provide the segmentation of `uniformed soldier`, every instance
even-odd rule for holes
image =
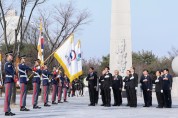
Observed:
[[[102,103],[101,106],[105,106],[106,104],[105,96],[104,89],[104,76],[106,72],[104,69],[102,72],[102,76],[101,74],[99,81],[100,85],[100,91],[101,89],[100,93],[102,100],[103,105]]]
[[[67,99],[67,89],[68,91],[70,81],[66,75],[64,76],[63,89],[64,102],[68,102]]]
[[[92,67],[90,67],[88,77],[87,75],[86,81],[88,81],[89,94],[90,98],[90,102],[89,106],[95,106],[95,92],[97,81],[97,76],[94,71],[94,68]]]
[[[157,98],[158,104],[157,108],[163,108],[164,106],[164,100],[163,87],[163,78],[161,76],[161,71],[156,71],[155,87],[156,96]]]
[[[110,107],[111,105],[111,95],[112,81],[112,75],[113,74],[109,73],[110,68],[109,67],[105,67],[106,74],[105,72],[104,77],[104,83],[103,87],[104,85],[104,90],[106,103],[105,107]]]
[[[131,74],[130,70],[127,70],[126,73],[126,77],[125,75],[123,82],[124,80],[125,85],[124,86],[125,91],[126,90],[127,104],[127,106],[130,106],[130,101],[131,97],[129,93],[129,89],[130,83]]]
[[[43,87],[43,94],[44,98],[43,96],[44,100],[44,105],[45,107],[49,107],[50,105],[48,103],[49,89],[50,82],[49,77],[51,75],[52,75],[50,71],[49,71],[47,66],[48,65],[44,64],[44,69],[42,71]]]
[[[24,55],[20,57],[21,61],[19,65],[18,64],[18,69],[20,81],[20,111],[28,111],[30,110],[26,108],[26,104],[27,90],[27,84],[28,80],[27,73],[28,70],[32,71],[32,69],[25,64],[25,62],[26,56]]]
[[[173,80],[172,79],[172,75],[169,74],[169,70],[168,69],[164,69],[163,73],[164,71],[163,82],[163,90],[165,103],[165,107],[167,108],[171,108],[172,106],[172,101],[171,94],[172,84]]]
[[[35,59],[35,64],[33,70],[34,76],[32,80],[33,86],[33,92],[32,101],[33,109],[40,109],[42,108],[37,105],[38,103],[38,98],[40,91],[41,77],[42,72],[41,69],[40,65],[40,61],[38,58],[36,61]]]
[[[15,71],[14,67],[12,63],[13,59],[13,52],[9,52],[7,53],[6,54],[6,62],[4,66],[5,76],[5,82],[4,80],[5,90],[4,104],[4,108],[5,116],[13,116],[16,114],[11,112],[10,103],[12,92],[12,88],[14,81]]]
[[[131,96],[130,103],[130,107],[137,107],[137,94],[138,80],[138,75],[139,74],[135,73],[135,68],[133,67],[132,66],[130,70],[131,74],[131,77],[129,83],[130,83],[129,86],[129,95]]]
[[[52,82],[52,104],[57,104],[56,101],[57,89],[58,81],[57,83],[58,75],[58,71],[55,66],[53,69],[53,76],[51,84]]]
[[[117,69],[116,71],[115,69],[113,78],[112,82],[112,86],[114,98],[114,102],[113,106],[120,106],[122,103],[122,94],[121,96],[123,84],[122,76],[119,75],[119,71]]]
[[[151,97],[152,89],[152,80],[150,76],[148,74],[148,70],[143,70],[143,75],[141,77],[140,81],[142,88],[143,92],[144,100],[145,105],[142,107],[150,107],[151,105],[151,101],[152,97],[151,99],[152,95]]]
[[[62,97],[63,87],[64,78],[62,77],[61,72],[59,72],[58,79],[58,103],[63,103],[61,100]]]

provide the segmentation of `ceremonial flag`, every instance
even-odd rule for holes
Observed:
[[[72,77],[71,79],[72,75],[73,72],[71,71],[73,70],[72,68],[73,62],[71,61],[75,61],[75,56],[73,56],[73,53],[76,52],[72,50],[72,46],[74,38],[74,35],[73,34],[69,36],[66,40],[61,47],[60,47],[55,51],[54,56],[63,68],[65,72],[65,73],[71,81]]]
[[[82,42],[78,41],[75,47],[76,56],[77,62],[77,74],[76,72],[77,77],[81,76],[83,74],[82,67],[82,61],[81,48],[81,43]]]
[[[44,63],[44,53],[43,55],[44,51],[44,41],[42,29],[42,22],[40,22],[40,33],[38,43],[37,49],[38,51],[38,59],[41,61],[41,65],[45,64]]]

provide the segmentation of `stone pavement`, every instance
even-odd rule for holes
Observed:
[[[43,107],[43,103],[40,102],[39,104],[42,108],[43,109],[33,110],[31,104],[31,95],[28,95],[28,107],[32,110],[28,112],[23,112],[19,111],[19,105],[12,106],[12,112],[16,112],[16,118],[159,118],[178,118],[178,98],[174,98],[173,101],[173,108],[169,109],[163,108],[165,109],[159,109],[155,108],[157,104],[155,96],[153,99],[153,107],[147,108],[143,108],[143,98],[141,97],[138,98],[138,107],[136,108],[130,108],[125,106],[126,104],[126,100],[124,97],[123,101],[123,105],[119,107],[112,107],[108,108],[102,107],[100,106],[101,102],[101,98],[99,101],[99,105],[98,105],[94,107],[89,107],[88,104],[89,99],[88,95],[87,95],[83,97],[73,97],[68,99],[69,101],[68,103],[64,103],[56,105],[52,105],[51,107]],[[4,118],[3,105],[4,99],[0,97],[0,118]],[[17,103],[19,103],[19,94],[17,97]],[[113,104],[113,99],[112,102]]]

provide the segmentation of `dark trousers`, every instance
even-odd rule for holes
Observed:
[[[137,97],[135,88],[131,88],[129,89],[130,103],[131,108],[132,107],[136,107],[137,105]]]
[[[158,107],[163,107],[164,105],[164,94],[160,92],[156,92],[157,101],[158,103]]]
[[[104,89],[101,89],[101,94],[103,105],[107,104],[106,103],[105,96]]]
[[[151,91],[143,90],[143,94],[145,106],[150,106],[151,104],[151,98],[152,98],[151,94],[152,92]]]
[[[110,90],[111,92],[110,88],[104,88],[105,97],[106,103],[106,105],[111,105],[111,94]]]
[[[27,84],[23,83],[21,83],[20,86],[20,107],[25,107],[26,105],[27,89]]]
[[[122,100],[121,89],[120,91],[118,87],[118,89],[114,88],[113,88],[114,102],[115,105],[121,105],[122,104]]]
[[[12,89],[13,83],[5,83],[5,91],[4,104],[4,112],[11,112],[10,103],[12,93]]]
[[[40,84],[36,83],[33,83],[33,90],[32,103],[33,106],[37,106],[38,102],[38,98],[40,91]]]
[[[129,93],[129,89],[126,89],[126,93],[127,101],[127,106],[130,106],[130,97],[131,97]]]
[[[90,86],[89,84],[89,94],[90,100],[90,104],[93,104],[94,106],[95,102],[95,90],[94,86]]]
[[[98,92],[99,91],[95,90],[95,103],[98,104],[99,94],[98,96]]]
[[[171,107],[172,105],[171,91],[172,90],[163,90],[164,97],[165,103],[165,107]]]

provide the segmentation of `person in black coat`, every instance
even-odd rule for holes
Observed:
[[[102,72],[102,74],[99,79],[100,91],[100,93],[103,104],[101,104],[101,106],[105,106],[106,104],[105,96],[104,89],[104,76],[106,72],[105,71],[104,69]]]
[[[158,103],[157,109],[158,108],[163,108],[164,104],[164,100],[163,89],[163,78],[161,76],[161,72],[160,71],[156,71],[156,78],[154,82],[155,84],[155,90]]]
[[[127,70],[126,72],[126,76],[124,78],[123,82],[125,83],[124,88],[126,91],[127,102],[127,106],[130,106],[130,101],[131,97],[129,93],[129,88],[130,84],[129,86],[130,82],[129,82],[131,77],[131,73],[130,70]]]
[[[135,73],[135,68],[133,67],[132,66],[130,70],[131,72],[131,77],[129,83],[130,83],[129,86],[129,95],[131,96],[130,103],[130,107],[137,107],[137,94],[138,80],[138,74]]]
[[[112,106],[120,106],[122,103],[122,94],[121,96],[123,84],[122,76],[119,75],[119,71],[117,70],[115,70],[114,73],[116,75],[113,76],[112,85],[113,92],[114,98],[114,105]]]
[[[88,81],[89,94],[90,98],[90,102],[89,106],[95,106],[95,91],[97,83],[97,76],[95,72],[94,74],[94,68],[92,67],[90,67],[88,77],[87,75],[86,81]]]
[[[106,74],[105,72],[104,77],[104,84],[103,84],[105,96],[106,103],[105,107],[110,107],[111,105],[111,95],[112,81],[112,75],[113,74],[109,73],[110,68],[109,70],[109,67],[105,67]]]
[[[172,77],[169,73],[169,70],[168,69],[164,69],[163,73],[164,71],[163,80],[163,91],[165,103],[165,107],[167,108],[171,108],[172,106],[172,100],[171,96],[172,82],[173,82]]]
[[[143,72],[143,76],[142,74],[140,81],[143,92],[144,100],[145,105],[142,107],[150,107],[151,105],[151,99],[152,95],[151,97],[152,89],[152,80],[150,76],[148,74],[148,70],[144,70]]]

